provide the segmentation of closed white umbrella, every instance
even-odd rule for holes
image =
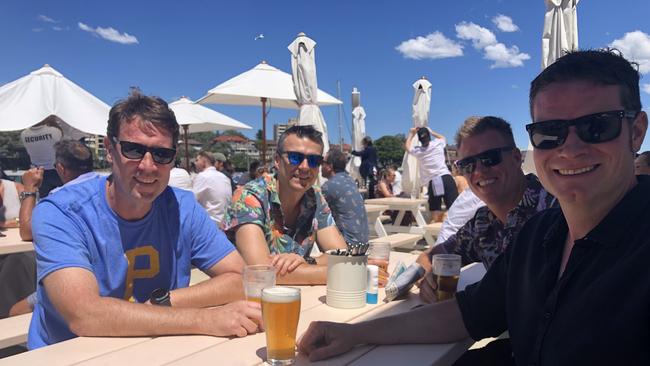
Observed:
[[[188,133],[207,132],[218,130],[243,129],[251,129],[251,127],[228,116],[198,104],[185,97],[181,97],[180,99],[169,104],[169,106],[174,112],[178,124],[183,127],[184,135],[186,159],[186,166],[189,167],[189,158]]]
[[[546,9],[542,39],[542,70],[569,51],[578,50],[577,4],[579,0],[545,0]],[[533,158],[533,146],[529,143],[525,159],[522,168],[525,173],[536,173]]]
[[[293,83],[291,75],[276,68],[263,61],[252,69],[230,79],[209,90],[207,95],[198,100],[198,104],[211,104],[250,105],[262,107],[262,130],[264,136],[262,150],[262,160],[265,161],[266,124],[266,106],[291,109],[300,109],[293,87]],[[317,99],[319,106],[341,104],[342,102],[321,90],[317,91]]]
[[[412,104],[412,117],[413,127],[423,127],[428,126],[429,115],[431,99],[431,84],[424,76],[413,84],[414,92],[414,96]],[[402,188],[403,192],[409,192],[413,198],[419,196],[420,187],[419,176],[419,165],[417,159],[406,151],[402,163]],[[411,146],[418,146],[420,141],[414,140]]]
[[[354,151],[359,151],[363,150],[362,139],[366,136],[365,127],[365,120],[366,114],[364,108],[361,106],[356,106],[352,112],[353,120],[352,143],[352,147]],[[353,156],[348,163],[347,168],[348,173],[357,181],[361,181],[361,176],[359,170],[361,163],[361,158],[357,156]]]
[[[55,115],[76,130],[95,135],[105,135],[110,107],[99,99],[69,80],[49,65],[45,66],[21,78],[0,87],[0,131],[13,131],[28,128],[40,122],[50,115]]]
[[[291,54],[292,76],[293,86],[297,101],[300,106],[298,125],[311,125],[323,134],[324,149],[323,153],[327,153],[329,146],[327,127],[325,121],[318,105],[318,95],[317,80],[315,60],[315,48],[316,42],[311,39],[301,32],[297,37],[288,47]]]

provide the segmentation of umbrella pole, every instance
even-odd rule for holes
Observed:
[[[185,168],[189,173],[190,169],[189,158],[188,137],[188,133],[189,125],[183,125],[184,135],[185,152],[186,156],[185,157]]]
[[[266,106],[267,98],[265,97],[261,97],[262,107],[262,136],[261,157],[262,165],[266,165]]]

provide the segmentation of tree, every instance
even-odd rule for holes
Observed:
[[[237,136],[248,139],[247,138],[244,134],[239,131],[235,130],[227,130],[220,134],[222,135],[233,136]]]
[[[378,157],[378,164],[383,167],[393,164],[400,165],[405,151],[403,146],[404,142],[403,135],[396,135],[394,136],[383,136],[376,140],[375,139],[374,145],[377,151]]]
[[[248,158],[245,154],[237,153],[233,155],[232,155],[230,159],[230,160],[234,167],[237,171],[247,171],[248,169],[248,163],[249,159]]]
[[[3,169],[11,170],[24,169],[28,169],[30,165],[30,159],[20,139],[20,131],[12,131],[8,132],[0,132],[0,163]]]

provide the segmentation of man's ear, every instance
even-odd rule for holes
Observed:
[[[513,158],[515,158],[517,162],[521,165],[522,161],[522,155],[520,150],[516,147],[514,147],[513,150],[512,155],[513,153]]]
[[[648,117],[645,111],[640,111],[639,114],[631,125],[631,148],[634,153],[639,151],[644,140],[645,135],[648,127]]]
[[[107,153],[106,155],[106,159],[109,164],[113,164],[113,161],[112,152],[115,148],[115,147],[109,137],[106,137],[104,140],[104,145],[106,149]]]

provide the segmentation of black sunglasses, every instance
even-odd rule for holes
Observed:
[[[592,144],[610,141],[618,137],[621,131],[623,118],[635,119],[639,111],[621,110],[601,112],[584,116],[570,120],[550,120],[532,123],[525,126],[528,131],[532,145],[536,148],[541,149],[554,149],[564,144],[568,135],[570,126],[575,126],[577,135],[582,141]]]
[[[485,167],[491,167],[500,164],[502,161],[502,153],[512,150],[515,147],[509,146],[507,147],[503,147],[491,149],[482,152],[478,154],[461,159],[456,161],[455,164],[461,174],[468,175],[472,173],[475,170],[477,162],[479,162]]]
[[[323,161],[323,156],[314,154],[305,154],[298,152],[289,151],[281,153],[286,155],[290,164],[294,166],[299,166],[306,158],[309,168],[316,168],[320,166]]]
[[[168,164],[172,162],[176,154],[176,149],[172,148],[150,147],[137,143],[119,140],[115,137],[111,138],[115,144],[119,143],[121,147],[120,152],[125,158],[133,160],[141,160],[148,151],[152,157],[154,162],[158,164]]]

